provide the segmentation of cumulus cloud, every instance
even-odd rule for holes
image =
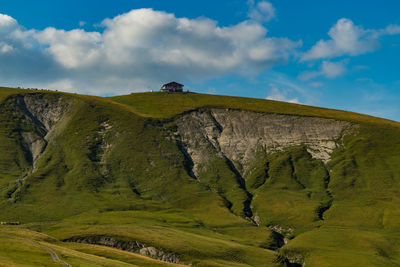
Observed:
[[[53,56],[56,61],[66,68],[78,68],[83,67],[97,61],[97,57],[100,52],[99,50],[101,41],[101,34],[97,32],[86,32],[80,29],[68,31],[61,30],[57,30],[54,28],[47,28],[40,32],[37,32],[34,36],[38,42],[46,46],[45,51]]]
[[[17,21],[13,18],[9,16],[4,14],[0,14],[0,34],[3,34],[8,33],[18,27]]]
[[[346,65],[348,62],[347,60],[343,60],[341,61],[335,62],[327,61],[323,61],[320,67],[320,70],[316,71],[306,71],[302,73],[299,75],[299,79],[305,81],[316,78],[320,76],[321,76],[332,79],[342,75],[346,72]]]
[[[273,100],[286,102],[293,103],[299,103],[299,101],[297,97],[293,98],[288,96],[289,94],[288,90],[280,89],[278,89],[275,85],[271,85],[272,87],[271,91],[270,89],[270,94],[265,98],[268,100]]]
[[[67,31],[50,27],[43,30],[26,30],[14,19],[6,15],[0,15],[0,71],[7,69],[8,74],[0,76],[0,83],[11,83],[17,81],[12,77],[19,77],[19,81],[32,86],[59,86],[67,90],[80,89],[80,92],[102,94],[123,93],[151,88],[155,89],[164,81],[208,78],[219,75],[255,73],[288,60],[300,43],[284,38],[267,37],[267,28],[254,21],[245,21],[229,27],[220,27],[216,21],[205,18],[190,19],[176,17],[172,14],[148,9],[137,9],[110,19],[105,19],[101,24],[103,31],[88,32],[82,29],[75,29]],[[256,7],[264,11],[269,10],[264,2],[259,2]]]
[[[336,24],[329,30],[328,34],[331,39],[318,41],[313,47],[302,56],[301,60],[305,61],[326,58],[331,58],[346,55],[355,56],[376,50],[379,46],[379,37],[386,35],[400,34],[400,26],[396,25],[390,25],[384,29],[378,30],[365,29],[361,26],[356,25],[349,19],[343,18],[338,20]]]
[[[275,9],[271,3],[267,1],[260,1],[256,3],[254,0],[248,0],[249,11],[248,12],[248,17],[253,20],[259,22],[265,22],[269,21],[275,17],[276,13]]]

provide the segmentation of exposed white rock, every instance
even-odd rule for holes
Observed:
[[[64,97],[44,98],[40,95],[34,95],[36,94],[30,95],[28,94],[23,97],[23,100],[27,109],[32,115],[35,118],[42,123],[48,133],[55,124],[63,118],[68,108],[71,103],[69,100]]]
[[[32,157],[32,162],[35,162],[39,157],[42,153],[46,145],[45,141],[38,136],[30,132],[23,132],[22,135],[24,143],[28,149],[31,153]]]
[[[23,96],[16,96],[15,103],[27,120],[31,122],[34,127],[32,131],[28,132],[22,132],[21,134],[24,146],[31,152],[33,166],[43,152],[46,146],[50,136],[53,132],[54,126],[65,118],[70,106],[72,102],[71,99],[61,96],[45,97],[41,94],[28,94]]]
[[[322,118],[301,116],[259,113],[248,111],[215,109],[194,111],[184,115],[177,120],[178,131],[182,139],[183,144],[194,163],[193,172],[197,174],[199,164],[206,161],[211,146],[222,156],[229,158],[234,163],[240,163],[245,169],[248,163],[254,159],[258,149],[262,149],[268,152],[280,151],[286,148],[302,144],[306,145],[309,153],[315,158],[321,160],[325,163],[330,160],[330,155],[338,145],[338,141],[344,133],[348,133],[352,126],[350,122]]]
[[[146,245],[146,244],[134,240],[128,241],[121,241],[113,237],[105,236],[90,236],[86,237],[74,237],[63,241],[68,242],[75,242],[87,244],[94,244],[106,246],[111,247],[122,250],[132,252],[155,259],[167,262],[184,265],[191,265],[191,263],[183,262],[180,260],[177,254],[170,252],[169,253],[165,252],[161,249]]]

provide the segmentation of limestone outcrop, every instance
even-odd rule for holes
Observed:
[[[93,244],[106,246],[115,248],[130,252],[137,253],[141,255],[153,258],[159,260],[172,263],[188,265],[187,263],[182,262],[176,254],[171,252],[165,252],[161,249],[156,248],[137,241],[121,241],[114,237],[106,236],[88,236],[86,237],[75,237],[64,240],[64,242],[74,242],[86,244]]]
[[[25,131],[21,133],[23,144],[30,153],[32,157],[32,163],[33,165],[43,152],[47,144],[50,135],[51,135],[55,125],[65,117],[72,103],[70,99],[56,95],[44,97],[44,94],[27,94],[23,96],[16,96],[14,99],[16,106],[25,118],[25,120],[33,126],[31,131],[27,132]]]
[[[191,112],[183,115],[176,121],[178,132],[183,146],[193,162],[193,173],[197,175],[199,165],[206,160],[211,149],[218,152],[219,156],[228,158],[238,169],[244,172],[249,163],[255,158],[257,150],[261,149],[269,153],[276,151],[281,151],[289,147],[299,145],[305,145],[309,153],[315,158],[321,160],[325,163],[330,160],[330,155],[339,144],[342,136],[352,131],[353,125],[349,122],[323,118],[288,115],[259,113],[248,111],[216,109],[204,109]]]

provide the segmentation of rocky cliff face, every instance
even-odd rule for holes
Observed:
[[[253,191],[264,183],[268,177],[268,164],[266,156],[275,152],[284,151],[289,148],[302,146],[311,157],[325,163],[329,161],[331,153],[340,145],[344,135],[352,133],[357,126],[345,121],[312,117],[274,114],[266,114],[247,111],[215,109],[205,109],[191,112],[183,115],[176,120],[177,128],[176,136],[181,150],[188,158],[187,170],[190,175],[221,196],[224,200],[227,206],[234,214],[250,218],[256,223],[255,216],[252,211],[253,201]],[[248,189],[249,178],[256,169],[264,171],[263,177],[258,181],[249,183],[252,189]],[[289,170],[292,174],[294,184],[299,184],[303,188],[308,187],[298,181],[294,170]],[[326,179],[323,174],[318,180],[326,187]]]
[[[178,132],[182,138],[182,142],[194,164],[193,170],[194,174],[198,173],[198,166],[207,159],[210,150],[216,150],[220,157],[226,157],[231,160],[238,170],[245,170],[249,163],[255,158],[257,150],[263,150],[269,153],[282,150],[286,148],[298,145],[306,145],[309,153],[315,158],[321,160],[325,163],[330,160],[330,155],[338,145],[342,136],[351,131],[352,124],[348,122],[322,118],[272,114],[265,114],[246,111],[213,109],[207,110],[194,111],[183,116],[177,120]]]
[[[171,252],[165,252],[161,249],[156,248],[137,241],[121,241],[116,238],[107,236],[90,236],[86,237],[76,237],[64,240],[64,242],[75,242],[87,244],[93,244],[106,246],[111,247],[118,249],[135,253],[155,259],[167,262],[184,265],[192,265],[188,263],[182,262],[176,254]]]
[[[33,118],[39,122],[44,131],[49,132],[57,122],[58,122],[63,118],[71,103],[69,99],[62,97],[57,96],[44,98],[43,95],[26,95],[22,98],[27,111],[31,114]]]
[[[1,164],[8,164],[7,168],[11,169],[18,170],[9,180],[8,191],[6,195],[9,200],[15,201],[18,195],[22,185],[26,178],[34,172],[37,168],[36,163],[45,150],[49,142],[53,142],[53,136],[64,128],[62,127],[56,127],[67,117],[74,101],[73,99],[67,96],[59,94],[30,93],[28,94],[19,94],[13,95],[6,99],[0,106],[2,118],[0,119],[2,126],[6,128],[9,133],[0,133],[0,138],[4,143],[13,144],[15,149],[2,158]]]
[[[30,152],[32,157],[32,164],[37,160],[44,150],[46,146],[48,137],[57,123],[63,119],[72,103],[71,100],[64,97],[55,96],[49,96],[45,97],[41,94],[29,94],[22,96],[16,96],[14,100],[16,105],[25,118],[25,120],[33,126],[31,131],[26,131],[21,133],[22,139],[25,146]]]

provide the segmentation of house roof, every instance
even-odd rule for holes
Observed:
[[[162,86],[182,86],[182,87],[185,85],[175,82],[176,81],[168,83],[167,83]]]

